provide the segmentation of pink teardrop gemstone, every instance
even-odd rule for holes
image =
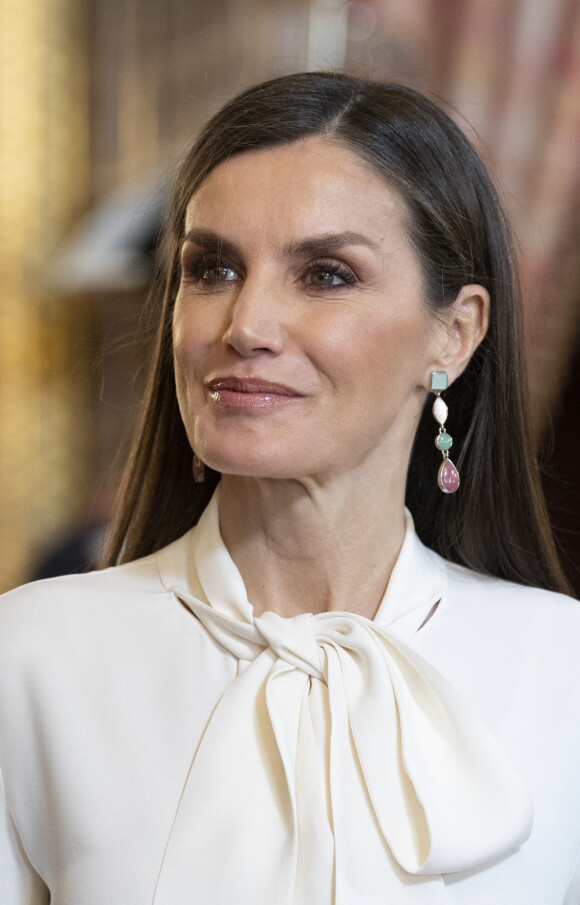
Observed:
[[[460,481],[458,470],[449,458],[446,458],[442,463],[439,469],[438,476],[438,487],[445,493],[455,493],[459,487]]]

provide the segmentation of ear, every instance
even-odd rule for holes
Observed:
[[[488,331],[490,299],[489,294],[485,288],[478,284],[470,284],[462,287],[453,304],[438,312],[437,316],[441,321],[441,329],[437,360],[433,362],[433,370],[447,371],[449,386],[463,372],[477,348]],[[431,385],[429,372],[427,386]]]

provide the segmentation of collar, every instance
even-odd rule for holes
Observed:
[[[248,599],[243,579],[222,540],[219,527],[219,486],[197,524],[180,538],[156,554],[158,570],[163,587],[167,590],[198,598],[216,608],[229,617],[246,622],[253,621],[253,607]],[[405,537],[373,622],[405,638],[409,638],[419,629],[434,607],[445,595],[448,579],[448,565],[444,559],[424,545],[417,536],[411,512],[405,510]]]

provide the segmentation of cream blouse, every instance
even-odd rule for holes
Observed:
[[[5,795],[0,841],[0,902],[4,905],[309,905],[580,905],[580,604],[565,597],[480,576],[446,562],[419,542],[408,515],[406,538],[374,622],[350,613],[305,614],[286,620],[269,611],[255,619],[240,575],[221,540],[215,496],[196,528],[154,556],[103,572],[36,583],[4,596],[0,604],[0,759]]]

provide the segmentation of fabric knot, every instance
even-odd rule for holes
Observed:
[[[283,618],[272,612],[267,612],[255,620],[255,625],[267,644],[280,659],[314,677],[325,680],[324,669],[324,657],[322,648],[313,634],[313,618],[311,614],[303,614],[290,618]]]
[[[311,676],[324,680],[324,656],[322,648],[313,633],[313,618],[311,614],[303,614],[290,618],[284,618],[270,611],[251,622],[243,622],[232,618],[183,592],[174,591],[179,600],[186,605],[205,627],[210,634],[226,649],[239,659],[252,661],[268,647],[281,660]]]
[[[532,824],[531,800],[520,777],[470,704],[414,648],[407,635],[353,613],[302,614],[288,619],[269,611],[255,618],[241,577],[220,539],[217,504],[213,500],[195,532],[195,562],[206,603],[173,584],[166,584],[189,609],[218,644],[248,665],[238,670],[217,703],[190,767],[158,880],[154,905],[188,905],[193,900],[221,905],[275,902],[279,905],[343,905],[355,889],[358,902],[443,905],[449,902],[441,874],[470,870],[504,855],[528,838]],[[417,539],[408,534],[397,564],[410,560],[390,582],[395,617],[406,618],[410,610],[399,602],[417,582]],[[417,629],[444,594],[431,581],[413,620]],[[247,871],[256,852],[265,853],[258,871]],[[227,850],[227,870],[224,861],[212,855]]]

